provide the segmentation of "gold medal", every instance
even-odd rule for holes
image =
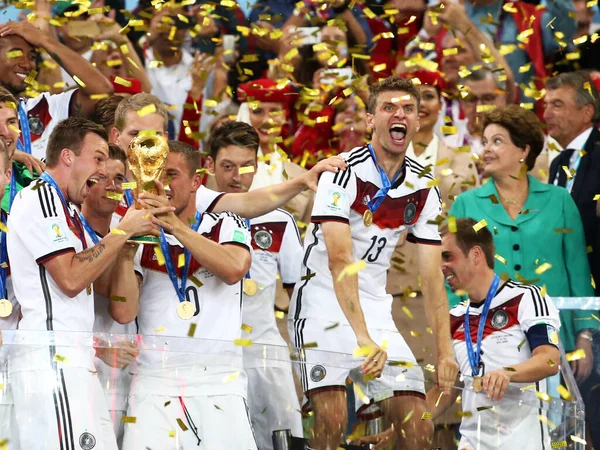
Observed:
[[[11,302],[5,299],[1,299],[0,302],[0,318],[5,318],[10,316],[12,312],[13,308]]]
[[[250,278],[245,278],[243,284],[243,290],[246,295],[251,296],[255,295],[257,292],[258,288],[256,282]]]
[[[473,382],[472,387],[473,385],[473,390],[477,393],[479,393],[483,391],[483,387],[482,378],[481,376],[474,376],[473,378]]]
[[[177,313],[180,318],[184,320],[188,320],[188,319],[192,318],[195,313],[195,309],[191,302],[187,301],[183,301],[178,304],[177,309]]]
[[[369,209],[368,209],[364,212],[363,217],[363,222],[366,227],[370,227],[372,225],[373,219],[373,214],[371,210]]]

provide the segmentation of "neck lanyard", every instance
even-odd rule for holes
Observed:
[[[399,177],[403,172],[405,165],[405,161],[404,159],[402,165],[394,177],[392,181],[390,181],[388,175],[378,163],[376,157],[374,150],[371,144],[369,144],[368,147],[374,162],[379,172],[381,179],[382,186],[368,203],[368,209],[374,214],[375,212],[383,202],[387,194]]]
[[[132,206],[134,203],[135,202],[134,199],[131,189],[126,189],[125,188],[124,193],[125,202],[128,208]],[[125,182],[128,182],[127,178],[125,178]]]
[[[500,282],[498,275],[495,275],[486,297],[482,311],[479,317],[479,323],[477,337],[477,345],[475,351],[473,348],[473,343],[471,335],[469,320],[470,304],[467,308],[465,316],[465,322],[464,326],[465,334],[465,340],[469,362],[472,369],[473,376],[478,376],[481,366],[481,348],[484,330],[491,303],[498,289]]]
[[[245,221],[249,231],[251,237],[252,237],[251,226],[250,220],[246,218]],[[245,279],[251,279],[250,270],[250,268],[245,276]]]
[[[22,151],[28,154],[32,154],[32,148],[31,137],[29,123],[27,114],[23,106],[23,102],[19,102],[17,107],[20,125],[21,127],[21,138],[17,140],[17,148]]]
[[[0,234],[0,298],[7,299],[7,293],[6,282],[8,270],[8,266],[7,237],[5,231],[1,231]],[[1,217],[1,222],[6,226],[7,219],[7,215],[4,211],[0,211]]]
[[[87,221],[80,212],[76,210],[73,219],[74,224],[78,229],[78,236],[85,250],[87,247],[87,241],[86,241],[84,229],[87,231],[95,245],[99,242],[99,238],[93,230]],[[70,215],[68,204],[60,188],[51,175],[45,172],[39,177],[42,179],[54,188],[58,195],[66,215]]]
[[[162,228],[161,229],[160,246],[165,259],[165,263],[169,277],[174,287],[180,303],[185,301],[185,289],[186,287],[191,259],[191,252],[184,248],[184,263],[181,280],[181,285],[179,285],[175,266],[166,237]],[[201,223],[202,216],[200,212],[196,212],[195,219],[195,223],[191,224],[191,229],[197,232]]]

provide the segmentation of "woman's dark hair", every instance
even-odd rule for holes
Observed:
[[[507,130],[514,145],[524,150],[528,145],[530,149],[525,161],[528,172],[534,167],[537,158],[543,149],[544,143],[544,136],[541,123],[536,114],[516,105],[512,104],[506,106],[498,107],[486,113],[483,119],[483,129],[490,125],[494,124],[502,127]]]

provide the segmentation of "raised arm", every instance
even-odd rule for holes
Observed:
[[[34,46],[44,48],[53,59],[73,77],[77,77],[82,83],[71,106],[70,115],[88,117],[92,114],[96,101],[90,98],[94,95],[105,94],[109,95],[113,93],[113,88],[109,80],[105,78],[101,72],[94,67],[80,55],[38,29],[28,22],[8,22],[0,25],[0,36],[18,35]]]
[[[309,188],[316,192],[319,177],[322,172],[327,171],[337,173],[337,171],[345,169],[347,165],[345,161],[340,157],[334,156],[321,161],[310,170],[297,177],[279,184],[244,193],[231,193],[223,195],[213,207],[212,212],[216,212],[231,211],[245,218],[253,218],[261,216],[284,205],[305,189]]]

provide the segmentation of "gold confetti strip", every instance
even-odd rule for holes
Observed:
[[[477,232],[488,225],[485,219],[483,219],[474,225],[473,226],[474,231]]]
[[[60,355],[56,354],[54,357],[54,361],[59,362],[61,362],[67,364],[69,363],[69,359],[67,357]]]
[[[572,396],[568,389],[564,386],[562,384],[557,387],[557,390],[562,398],[566,401],[570,401],[572,400]]]
[[[249,325],[242,323],[241,328],[241,330],[247,333],[252,333],[253,329],[253,327]]]
[[[518,348],[517,346],[519,353],[522,347],[527,341],[528,340],[524,339],[519,343]]]
[[[238,346],[247,347],[252,346],[253,344],[252,340],[248,339],[235,339],[234,341],[234,345]]]
[[[121,85],[125,87],[131,87],[132,83],[133,82],[124,79],[118,76],[116,76],[114,80],[114,83]]]
[[[184,423],[182,419],[178,418],[176,420],[178,424],[182,431],[184,431],[184,432],[188,430],[187,426]]]
[[[362,270],[366,269],[367,263],[365,260],[362,259],[346,266],[338,276],[337,279],[338,282],[342,280],[346,276],[350,275],[355,275]]]
[[[432,419],[432,415],[433,416],[431,412],[424,412],[421,417],[421,420],[425,420]]]
[[[285,317],[285,313],[282,311],[276,311],[275,314],[276,319],[284,319]]]
[[[315,273],[310,273],[305,276],[301,277],[301,281],[305,281],[310,279],[314,277],[317,274]]]
[[[585,445],[587,445],[587,442],[583,439],[579,437],[572,435],[570,437],[572,441]]]
[[[549,263],[543,263],[543,264],[537,267],[535,271],[535,273],[539,275],[545,272],[551,268],[553,266]]]
[[[250,165],[250,166],[239,167],[239,173],[240,175],[244,174],[253,173],[255,172],[255,170],[254,166]]]
[[[86,84],[76,75],[73,75],[72,77],[75,82],[81,87],[85,89],[86,88]]]
[[[170,430],[169,433],[169,437],[173,438],[176,437],[176,434],[174,430]]]
[[[566,440],[562,440],[564,441],[559,441],[551,442],[551,448],[555,449],[558,448],[566,448],[568,445]]]
[[[110,301],[119,302],[127,302],[126,297],[120,296],[111,296],[110,299]]]
[[[111,233],[118,235],[124,235],[128,234],[124,231],[117,228],[113,228],[115,229],[111,229]]]
[[[483,407],[478,407],[476,408],[478,412],[484,411],[487,410],[494,410],[494,406],[481,406]]]
[[[564,234],[568,233],[572,233],[573,231],[573,229],[571,228],[558,228],[553,231],[556,233],[564,233]]]
[[[154,252],[156,256],[157,261],[160,267],[161,266],[165,265],[165,257],[160,247],[156,246],[154,248]]]
[[[90,95],[90,99],[95,100],[100,100],[106,98],[110,97],[109,96],[108,94],[92,94],[94,95]],[[60,88],[64,87],[64,82],[62,86],[58,86],[56,85],[60,83],[56,83],[52,86],[56,88]]]
[[[325,328],[324,330],[327,331],[331,330],[339,326],[339,323],[337,322]]]
[[[154,330],[155,333],[160,333],[166,330],[166,327],[162,326],[164,327],[160,327]]]
[[[114,192],[107,192],[105,195],[106,198],[118,201],[121,201],[124,195],[122,193]]]
[[[23,56],[23,54],[21,50],[13,50],[15,51],[10,51],[6,53],[7,58],[11,59],[16,58]]]
[[[131,423],[135,424],[137,422],[137,418],[133,416],[124,416],[121,418],[121,422],[124,423]]]
[[[586,357],[585,350],[583,349],[578,349],[574,351],[566,354],[565,357],[568,362],[570,362],[578,360],[583,359]]]
[[[238,378],[239,376],[239,372],[235,372],[229,376],[224,380],[224,384],[226,384]]]
[[[505,265],[507,264],[507,260],[498,254],[495,254],[494,257],[496,259]]]
[[[145,106],[136,111],[139,117],[143,117],[151,114],[156,113],[156,107],[154,104],[152,104]]]
[[[454,126],[442,126],[441,130],[443,134],[448,135],[454,135],[458,133],[457,128]]]
[[[458,417],[465,417],[469,418],[473,416],[472,412],[468,411],[459,411],[457,414]]]
[[[411,409],[408,413],[403,420],[403,424],[409,421],[412,417],[414,413],[414,410]]]
[[[413,319],[414,317],[412,313],[408,307],[406,306],[402,306],[402,309],[403,311],[409,319]]]
[[[546,402],[550,402],[551,401],[551,397],[546,393],[538,391],[535,391],[535,395],[541,400]]]
[[[448,219],[448,230],[452,233],[456,233],[457,231],[456,217],[454,216],[449,216]]]
[[[122,183],[122,188],[125,189],[135,189],[137,186],[137,182],[133,181],[129,182],[126,182]]]
[[[441,400],[444,394],[444,392],[441,392],[437,400],[436,401],[435,405],[436,409],[438,407]]]

